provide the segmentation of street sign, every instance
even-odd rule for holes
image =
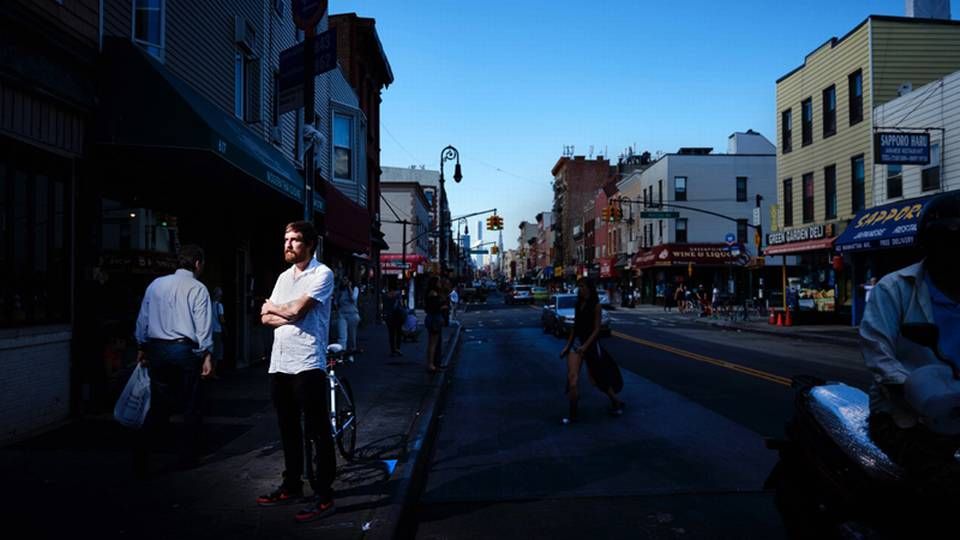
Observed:
[[[725,241],[728,246],[732,246],[736,241],[736,236],[732,233],[727,233],[724,238]]]
[[[469,254],[478,255],[484,255],[489,253],[489,249],[471,249]]]
[[[648,219],[673,219],[679,217],[679,211],[641,211],[641,218]]]
[[[304,49],[306,42],[301,42],[281,52],[279,58],[279,72],[278,81],[279,101],[278,105],[280,115],[304,107],[303,93],[304,73]],[[313,41],[314,45],[314,76],[336,69],[337,65],[336,31],[332,29],[318,35]]]
[[[761,224],[761,208],[756,206],[753,210],[753,225],[756,226],[760,226]]]
[[[310,34],[320,21],[327,10],[328,4],[328,0],[292,0],[291,5],[291,9],[295,26],[306,33]]]
[[[409,269],[411,265],[408,263],[403,262],[399,262],[392,265],[396,268],[401,269]]]

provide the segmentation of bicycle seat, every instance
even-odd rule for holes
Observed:
[[[327,349],[327,353],[335,354],[339,354],[345,350],[339,343],[332,343],[328,345]]]

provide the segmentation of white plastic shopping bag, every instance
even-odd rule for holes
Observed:
[[[138,364],[127,383],[115,406],[114,413],[115,419],[122,425],[129,428],[138,429],[142,427],[149,411],[151,394],[150,385],[150,379],[147,368]]]

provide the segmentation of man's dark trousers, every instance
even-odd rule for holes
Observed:
[[[313,442],[313,478],[309,479],[314,493],[322,503],[333,498],[332,485],[336,471],[336,458],[329,420],[329,411],[327,399],[329,392],[326,374],[323,370],[313,369],[294,374],[275,373],[271,375],[272,398],[277,413],[284,455],[285,469],[283,476],[284,487],[297,492],[302,488],[301,478],[304,470],[304,437]],[[301,410],[303,414],[303,428],[301,428]]]
[[[203,385],[201,379],[202,357],[195,352],[197,344],[187,341],[180,342],[156,340],[149,340],[144,347],[151,383],[150,409],[143,429],[140,434],[135,457],[138,466],[145,470],[148,451],[161,445],[160,439],[170,436],[170,415],[179,412],[184,415],[184,431],[177,441],[177,453],[181,465],[188,465],[197,457],[202,410]]]

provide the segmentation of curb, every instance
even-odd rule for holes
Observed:
[[[457,325],[455,332],[445,345],[444,365],[448,366],[440,375],[439,383],[431,389],[422,401],[419,413],[407,435],[405,460],[399,462],[389,480],[395,486],[387,499],[388,503],[373,510],[366,521],[370,525],[361,538],[372,540],[389,540],[408,537],[412,527],[409,514],[415,500],[423,488],[424,473],[432,453],[433,442],[439,423],[439,411],[452,377],[452,360],[459,345],[463,325]]]
[[[744,327],[711,321],[698,322],[699,323],[726,330],[733,330],[773,336],[784,338],[818,342],[851,347],[859,347],[859,342],[854,338],[848,338],[825,336],[812,333],[798,333],[790,334],[773,330],[768,330],[755,327]]]

